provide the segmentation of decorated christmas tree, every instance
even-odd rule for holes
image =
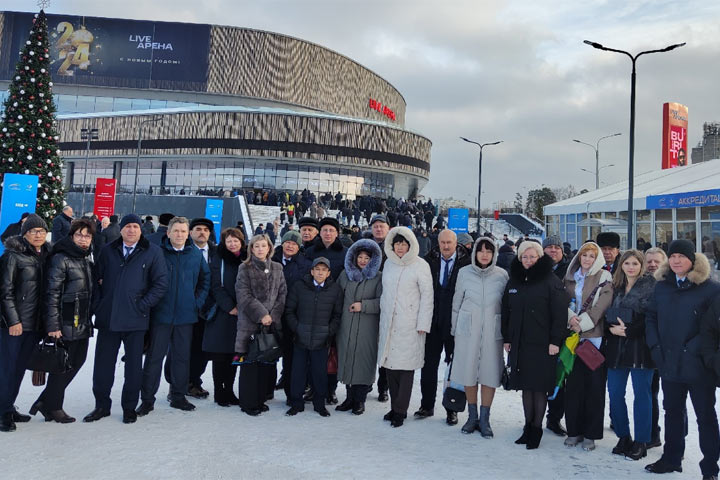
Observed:
[[[28,38],[20,55],[0,120],[0,182],[3,182],[5,173],[29,174],[38,176],[38,193],[36,213],[48,221],[60,213],[65,204],[62,177],[62,162],[57,144],[58,138],[55,127],[55,107],[52,94],[52,83],[50,73],[50,54],[46,16],[42,9],[35,17]]]

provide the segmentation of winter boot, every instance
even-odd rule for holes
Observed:
[[[647,456],[647,448],[645,443],[639,442],[634,442],[628,452],[625,454],[626,458],[636,461]]]
[[[461,429],[461,432],[465,434],[471,434],[478,429],[478,417],[477,404],[468,404],[468,410],[469,414],[468,419]]]
[[[539,447],[541,439],[543,435],[543,431],[542,427],[538,427],[530,426],[529,436],[526,445],[526,449],[536,449]]]
[[[612,454],[617,455],[626,455],[630,451],[633,444],[633,439],[629,436],[624,436],[619,439],[616,445],[612,450]]]
[[[479,423],[479,427],[481,434],[483,438],[491,438],[494,436],[489,421],[490,407],[485,406],[481,406],[480,409]]]
[[[528,421],[524,426],[522,435],[515,441],[515,444],[521,445],[529,443],[528,442],[529,437],[530,433],[531,425]]]

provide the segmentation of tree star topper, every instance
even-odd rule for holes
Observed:
[[[50,4],[51,3],[50,0],[38,0],[37,3],[38,7],[42,10],[46,9]]]

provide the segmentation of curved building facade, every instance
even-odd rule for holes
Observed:
[[[154,194],[226,194],[250,189],[309,190],[319,193],[340,191],[351,198],[361,195],[408,197],[420,190],[429,178],[431,141],[405,128],[405,99],[388,81],[347,57],[316,44],[280,34],[236,27],[55,15],[48,15],[52,41],[54,91],[68,188],[76,191],[95,184],[96,178],[117,178],[120,192],[136,191]],[[19,50],[30,29],[32,13],[0,12],[0,88],[9,84]],[[82,140],[81,129],[98,129],[98,140]]]

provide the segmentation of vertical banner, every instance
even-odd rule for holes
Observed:
[[[662,149],[662,169],[674,168],[676,167],[685,166],[689,164],[687,145],[688,111],[687,107],[678,103],[669,102],[663,105],[663,126]]]
[[[216,243],[219,243],[220,239],[223,204],[223,200],[219,199],[206,199],[206,210],[205,217],[212,221],[214,225],[214,230]]]
[[[448,228],[458,233],[468,233],[469,210],[461,208],[450,208],[448,211]]]
[[[100,219],[111,216],[114,212],[116,189],[116,179],[97,178],[96,184],[93,213]]]
[[[18,222],[24,212],[34,213],[36,208],[37,198],[38,176],[34,175],[29,175],[6,173],[3,178],[3,183],[2,198],[0,202],[0,233],[4,232],[10,224]],[[0,244],[0,254],[4,251],[4,247]]]

